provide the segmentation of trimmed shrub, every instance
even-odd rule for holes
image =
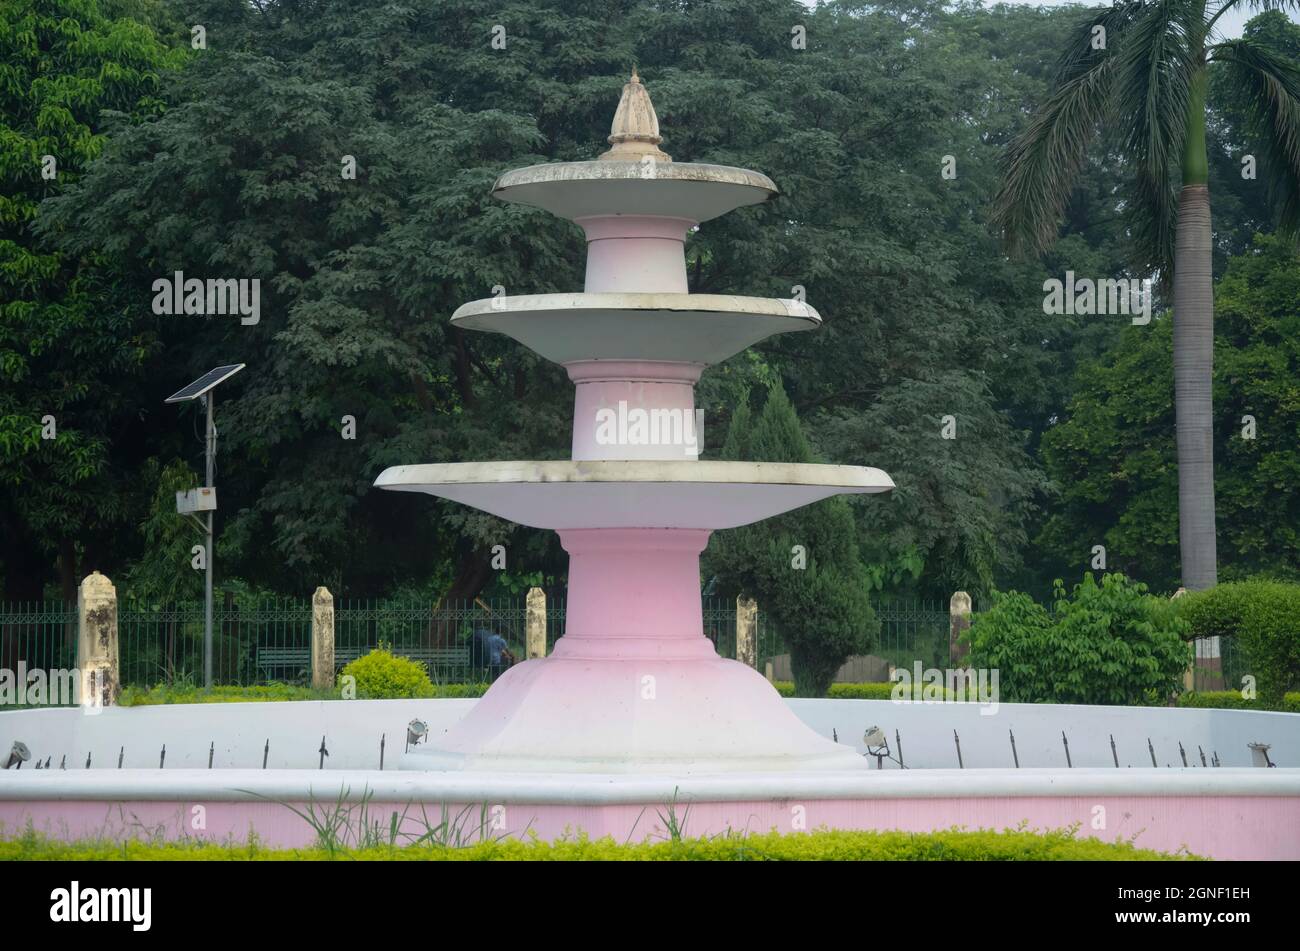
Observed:
[[[340,689],[321,690],[288,684],[275,683],[271,684],[241,686],[218,686],[208,689],[193,686],[160,684],[150,688],[130,686],[123,689],[120,701],[121,706],[138,706],[176,704],[290,701],[309,700],[341,700]],[[482,696],[490,686],[485,683],[435,685],[429,696],[433,698],[476,698]]]
[[[355,677],[357,699],[404,699],[434,697],[434,688],[423,663],[408,658],[396,656],[386,647],[382,645],[346,665],[340,675],[340,683],[344,677]]]
[[[821,829],[805,833],[736,834],[640,843],[620,843],[609,837],[593,840],[584,835],[553,841],[500,839],[456,847],[438,844],[347,848],[269,849],[257,843],[218,845],[202,842],[91,841],[68,843],[56,842],[30,830],[15,839],[0,842],[0,860],[118,861],[123,860],[182,860],[253,861],[346,859],[359,860],[690,861],[788,861],[793,860],[846,861],[890,860],[913,861],[1175,860],[1199,858],[1188,853],[1169,854],[1138,848],[1128,841],[1106,842],[1093,838],[1075,838],[1076,828],[1038,832],[1020,828],[1001,831],[953,829],[928,833],[893,831],[833,831]]]
[[[1234,637],[1246,656],[1255,679],[1259,698],[1267,707],[1281,707],[1285,691],[1300,683],[1300,584],[1263,580],[1223,583],[1205,591],[1196,592],[1179,599],[1178,611],[1189,625],[1187,637]]]
[[[892,700],[896,684],[892,682],[870,682],[866,683],[834,683],[829,687],[828,698],[837,699]],[[777,681],[772,684],[783,697],[795,697],[794,683],[788,681]],[[950,701],[956,699],[953,691],[944,687],[944,699]]]
[[[1194,691],[1183,694],[1177,700],[1178,707],[1251,710],[1269,709],[1257,700],[1247,699],[1238,691]],[[1300,713],[1300,692],[1290,692],[1285,695],[1279,708],[1282,712]]]

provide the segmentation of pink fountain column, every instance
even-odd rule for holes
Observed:
[[[591,360],[566,364],[566,370],[576,386],[572,454],[574,460],[609,460],[692,459],[698,457],[700,433],[694,431],[694,387],[704,368],[704,364],[649,361]],[[685,234],[697,223],[686,219],[639,215],[578,218],[588,238],[588,253],[585,289],[586,293],[688,293],[684,253]],[[601,441],[610,428],[601,426],[602,415],[625,419],[637,410],[651,415],[657,442]],[[665,429],[683,436],[676,440],[662,438]]]
[[[566,633],[557,643],[553,656],[568,659],[682,660],[713,658],[716,652],[702,634],[702,610],[699,592],[699,555],[707,543],[710,531],[685,529],[592,529],[560,531],[561,542],[570,555]]]

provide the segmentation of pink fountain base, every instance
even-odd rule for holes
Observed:
[[[698,559],[710,533],[700,529],[578,529],[559,532],[570,558],[567,630],[550,657],[526,662],[508,671],[461,722],[403,758],[403,768],[608,773],[719,773],[743,771],[861,770],[868,764],[851,750],[824,738],[802,723],[763,677],[743,664],[719,658],[703,632]]]
[[[558,648],[555,656],[522,664],[508,671],[462,721],[427,747],[416,747],[401,761],[402,768],[556,772],[692,774],[743,771],[806,771],[867,769],[868,763],[849,748],[825,739],[801,723],[764,678],[743,664],[715,656],[689,660],[566,658]],[[712,646],[701,636],[700,645],[712,655]]]

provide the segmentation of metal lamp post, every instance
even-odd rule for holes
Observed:
[[[214,525],[216,505],[215,478],[216,430],[214,419],[215,387],[244,368],[245,364],[218,366],[166,399],[164,403],[178,403],[200,398],[204,401],[206,413],[205,456],[205,482],[202,488],[177,493],[177,512],[195,519],[204,535],[205,591],[204,681],[206,687],[211,687],[213,679],[213,634],[212,627],[213,605]],[[206,520],[200,520],[196,512],[207,512]]]

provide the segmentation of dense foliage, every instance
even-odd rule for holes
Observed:
[[[141,383],[160,356],[156,332],[137,318],[141,305],[116,277],[121,260],[102,244],[66,252],[38,234],[34,224],[43,202],[81,183],[105,147],[107,130],[158,115],[164,73],[180,62],[152,27],[158,11],[152,0],[48,3],[0,1],[0,571],[7,593],[39,598],[58,560],[62,596],[71,598],[81,564],[102,558],[119,564],[131,546],[118,547],[154,486],[131,478],[148,438],[140,428]]]
[[[1260,571],[1300,578],[1300,394],[1300,254],[1277,238],[1259,240],[1249,253],[1234,258],[1216,292],[1214,398],[1219,414],[1215,445],[1220,575],[1237,580]],[[1066,564],[1086,566],[1094,544],[1106,547],[1107,567],[1143,579],[1158,590],[1173,591],[1178,581],[1178,518],[1172,375],[1172,321],[1162,316],[1146,327],[1130,327],[1102,358],[1080,369],[1075,395],[1065,419],[1045,434],[1043,458],[1060,494],[1041,536],[1041,542]]]
[[[1168,600],[1148,595],[1146,586],[1117,573],[1104,574],[1099,585],[1089,573],[1069,593],[1058,580],[1050,609],[1015,591],[995,595],[991,609],[974,614],[968,636],[971,648],[968,660],[972,668],[998,669],[1002,702],[1084,703],[1134,705],[1162,703],[1178,692],[1191,655],[1184,638],[1186,626]]]

